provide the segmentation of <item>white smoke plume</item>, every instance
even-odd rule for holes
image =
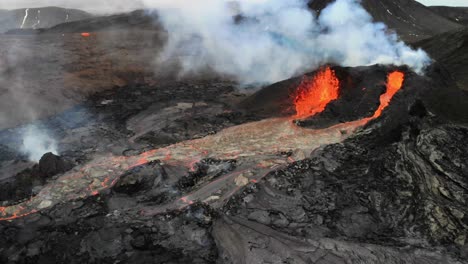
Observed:
[[[38,93],[35,93],[35,86],[31,86],[24,80],[28,73],[27,64],[34,51],[25,48],[25,44],[16,39],[2,36],[0,52],[0,100],[1,104],[0,109],[0,130],[7,128],[12,128],[22,123],[16,121],[32,122],[40,118],[37,114],[38,109],[46,109],[50,107],[50,102],[45,102],[39,98]],[[22,128],[22,133],[18,133],[21,138],[23,144],[14,147],[19,147],[19,151],[26,155],[31,161],[38,162],[44,153],[51,152],[58,154],[56,141],[49,135],[49,131],[44,128],[39,128],[33,124]]]
[[[356,0],[339,0],[329,5],[318,18],[307,8],[307,1],[301,0],[203,0],[192,2],[178,0],[166,1],[154,1],[145,1],[147,7],[156,8],[160,19],[169,34],[168,44],[158,60],[159,63],[178,58],[182,67],[182,73],[195,73],[208,67],[220,73],[235,76],[242,84],[257,83],[270,83],[285,79],[308,70],[312,70],[325,63],[334,63],[347,66],[382,64],[408,65],[417,72],[421,73],[430,60],[425,51],[412,49],[399,40],[396,34],[390,33],[383,23],[372,23],[372,18]],[[239,20],[232,19],[236,14]]]
[[[353,66],[377,64],[407,64],[420,74],[431,59],[421,50],[413,50],[402,42],[381,23],[373,23],[371,17],[356,0],[337,0],[321,12],[319,17],[309,10],[306,0],[199,0],[195,1],[179,0],[141,0],[136,1],[112,0],[97,0],[90,3],[60,0],[44,0],[38,1],[20,0],[0,2],[0,7],[4,8],[37,6],[56,5],[71,7],[82,7],[89,11],[99,6],[104,6],[101,12],[107,11],[106,6],[118,7],[117,10],[129,10],[136,7],[156,10],[160,21],[168,32],[168,42],[158,57],[157,61],[160,68],[165,68],[165,62],[178,59],[182,67],[181,74],[197,72],[212,69],[220,73],[236,77],[241,84],[271,83],[285,79],[316,68],[326,63],[334,63],[346,66]],[[30,71],[30,58],[34,56],[36,61],[49,60],[54,50],[45,45],[30,45],[26,42],[5,37],[0,52],[0,95],[9,99],[2,101],[0,116],[0,129],[15,126],[14,120],[32,121],[38,119],[37,112],[49,114],[53,114],[51,100],[38,100],[37,87],[46,88],[47,84],[39,83],[33,87],[24,79],[33,75]],[[24,136],[23,150],[33,160],[37,160],[46,152],[56,152],[56,145],[46,133],[33,127]],[[47,99],[57,99],[50,89],[46,89]],[[39,74],[49,74],[56,69],[52,69]],[[47,78],[37,78],[45,82]]]
[[[49,135],[46,130],[42,130],[34,125],[30,125],[25,128],[23,135],[23,143],[21,147],[21,152],[28,156],[29,160],[36,162],[38,162],[44,154],[50,152],[54,154],[58,155],[58,149],[56,141],[51,137]]]

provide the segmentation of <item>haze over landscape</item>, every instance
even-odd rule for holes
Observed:
[[[167,0],[138,0],[134,1],[118,0],[83,0],[79,1],[65,0],[2,0],[0,4],[0,9],[6,9],[29,8],[36,7],[57,6],[67,8],[74,8],[83,10],[94,13],[106,13],[128,11],[149,6],[160,5],[160,3],[167,2]],[[462,0],[418,0],[425,5],[463,6],[468,6],[468,1]]]
[[[468,29],[468,6],[468,1],[454,0],[145,0],[0,0],[0,264],[106,263],[154,264],[232,264],[283,263],[350,264],[468,264]]]

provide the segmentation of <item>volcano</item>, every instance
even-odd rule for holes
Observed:
[[[433,37],[413,43],[431,54],[433,60],[421,73],[402,63],[345,67],[331,60],[275,83],[240,83],[239,79],[220,70],[225,64],[212,64],[202,70],[181,73],[185,57],[202,53],[194,43],[207,41],[199,36],[189,36],[193,49],[161,63],[155,59],[170,42],[172,33],[162,24],[164,13],[145,10],[105,16],[94,16],[35,30],[13,30],[0,38],[0,108],[0,263],[342,263],[468,263],[468,162],[468,95],[464,89],[464,31],[458,25],[411,1],[362,1],[377,21],[379,13],[406,40]],[[229,9],[236,16],[225,19],[247,31],[258,28],[258,20],[238,14],[239,5],[230,2]],[[276,34],[272,28],[262,29],[283,48],[293,51],[302,45]],[[315,0],[310,6],[315,9],[326,3]],[[239,47],[241,57],[249,49]],[[261,45],[260,54],[268,49]],[[410,18],[418,21],[407,24]]]

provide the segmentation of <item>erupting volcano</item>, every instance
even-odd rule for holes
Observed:
[[[319,0],[149,1],[120,1],[117,14],[103,9],[94,14],[55,7],[0,10],[0,45],[0,263],[18,264],[33,263],[173,263],[222,264],[290,263],[463,264],[468,260],[468,96],[463,80],[463,31],[433,35],[457,27],[414,0]],[[450,35],[453,48],[446,52],[439,52]],[[98,2],[90,4],[78,3],[91,11],[101,6]],[[2,0],[19,5],[26,1]]]
[[[340,85],[339,81],[334,72],[330,67],[326,67],[318,72],[313,78],[304,78],[297,91],[297,94],[294,101],[297,118],[302,118],[312,116],[323,111],[330,102],[338,98]]]
[[[357,129],[363,126],[370,120],[377,118],[388,105],[393,97],[402,86],[404,77],[402,72],[392,72],[388,76],[386,93],[381,96],[379,108],[372,117],[315,130],[298,127],[291,121],[298,116],[305,117],[318,114],[323,111],[330,102],[338,98],[339,90],[339,81],[332,69],[328,67],[318,72],[310,81],[303,81],[298,88],[298,94],[294,102],[298,111],[298,115],[287,118],[273,118],[241,125],[226,129],[214,135],[195,140],[181,142],[164,148],[152,150],[135,157],[103,157],[88,164],[78,172],[73,172],[62,177],[55,183],[46,187],[35,197],[24,203],[9,207],[0,207],[0,220],[9,220],[30,214],[58,203],[66,199],[75,199],[79,197],[94,195],[113,186],[124,172],[154,161],[158,161],[185,168],[189,171],[195,171],[194,165],[205,159],[219,159],[224,160],[235,159],[244,164],[238,171],[226,175],[222,178],[207,184],[198,190],[173,202],[160,207],[146,210],[152,214],[161,213],[167,210],[180,209],[192,204],[196,201],[203,201],[221,206],[243,186],[250,182],[256,182],[277,167],[298,160],[294,157],[279,157],[278,153],[292,152],[303,157],[305,153],[309,153],[320,146],[340,142],[349,137]],[[60,186],[66,184],[71,185],[67,193],[57,192]],[[239,185],[237,182],[240,176],[248,182]],[[218,198],[214,200],[209,200],[216,192]]]

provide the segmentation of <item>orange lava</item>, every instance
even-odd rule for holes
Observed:
[[[330,67],[327,67],[316,74],[311,80],[303,80],[299,87],[295,100],[296,118],[302,118],[314,115],[323,111],[330,102],[337,99],[339,95],[339,81],[334,72]]]
[[[81,36],[84,37],[90,37],[91,35],[91,34],[87,32],[85,32],[81,33]]]
[[[395,71],[391,73],[390,73],[387,78],[387,89],[385,93],[380,97],[380,106],[375,112],[372,118],[376,118],[380,116],[385,108],[388,107],[389,104],[394,95],[401,89],[403,84],[404,78],[404,73],[403,73],[399,71]]]
[[[6,212],[8,208],[4,207],[0,207],[0,221],[8,221],[24,217],[31,214],[38,212],[37,210],[29,210],[21,206],[19,206],[17,210],[11,213],[10,214]]]
[[[179,199],[181,200],[181,201],[186,204],[190,204],[190,205],[195,203],[191,200],[190,201],[187,197],[183,197]]]
[[[141,154],[139,158],[135,163],[130,166],[130,168],[132,168],[143,165],[149,163],[149,162],[148,158],[152,156],[156,152],[155,150],[151,150]],[[170,155],[169,153],[168,155]]]

